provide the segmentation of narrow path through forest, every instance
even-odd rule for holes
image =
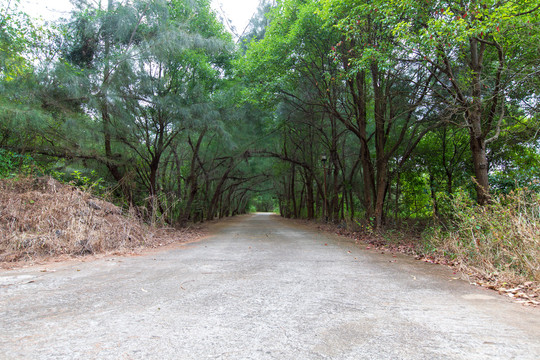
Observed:
[[[441,266],[416,262],[410,258],[370,252],[360,249],[348,240],[313,231],[270,214],[260,214],[228,219],[208,239],[174,249],[133,258],[109,258],[83,263],[68,263],[52,268],[38,267],[0,272],[0,359],[350,359],[540,359],[540,309],[522,307],[497,294],[456,279],[451,270]]]

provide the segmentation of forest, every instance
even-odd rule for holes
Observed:
[[[540,156],[537,136],[540,130],[540,4],[531,0],[482,0],[460,1],[418,0],[302,0],[263,1],[242,35],[231,34],[206,0],[73,0],[75,9],[69,18],[45,24],[18,10],[18,0],[3,0],[0,12],[0,178],[48,175],[110,199],[123,208],[133,208],[147,223],[176,226],[256,211],[275,211],[288,218],[313,219],[380,235],[420,226],[423,249],[473,261],[481,253],[489,253],[488,273],[511,268],[529,280],[540,280]]]

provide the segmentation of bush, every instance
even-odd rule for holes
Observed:
[[[511,283],[531,281],[540,282],[540,194],[526,189],[521,189],[511,192],[507,195],[494,196],[492,204],[485,206],[479,206],[464,192],[459,192],[444,201],[444,210],[443,217],[447,222],[430,228],[425,234],[428,249],[440,255],[452,258],[471,272],[477,273],[487,279]]]

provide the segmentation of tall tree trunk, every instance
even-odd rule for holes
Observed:
[[[488,171],[488,161],[486,151],[485,141],[481,138],[476,137],[471,133],[470,144],[476,183],[475,184],[477,195],[477,200],[478,204],[483,205],[487,204],[490,200]]]
[[[375,210],[374,216],[375,218],[374,227],[377,229],[381,229],[383,224],[384,216],[384,202],[387,189],[388,180],[387,176],[387,172],[386,163],[382,163],[379,167],[377,175],[377,188]]]
[[[374,94],[375,139],[376,157],[376,166],[377,178],[375,202],[375,220],[374,225],[376,229],[380,229],[383,223],[384,209],[384,201],[386,192],[386,188],[388,180],[388,159],[385,153],[386,140],[385,123],[386,106],[385,102],[384,89],[381,83],[382,81],[378,63],[374,62],[371,66],[372,82],[372,86]]]
[[[449,171],[446,171],[447,179],[447,191],[448,195],[452,195],[453,191],[453,173]]]
[[[354,195],[352,190],[351,188],[348,192],[349,198],[349,203],[350,219],[351,221],[354,220],[355,211],[354,200]]]
[[[290,196],[292,207],[292,217],[294,218],[298,218],[297,206],[296,195],[296,191],[295,186],[296,178],[295,173],[296,175],[296,168],[295,164],[291,164],[291,175],[290,192],[289,196]]]
[[[394,220],[396,224],[398,223],[399,209],[400,188],[401,186],[401,174],[398,170],[396,178],[396,184],[395,201],[395,205]]]
[[[334,164],[333,171],[333,181],[332,202],[331,206],[332,210],[332,221],[335,223],[340,221],[340,202],[339,195],[340,191],[339,176],[339,170],[337,160]]]
[[[313,180],[311,179],[311,175],[307,175],[306,188],[306,199],[307,215],[308,219],[313,219],[315,216],[314,207]]]
[[[481,96],[482,94],[482,84],[480,76],[482,69],[482,65],[485,46],[483,43],[479,44],[477,39],[472,38],[470,42],[471,61],[470,66],[473,73],[472,94],[472,105],[468,111],[468,115],[470,134],[470,144],[474,170],[476,181],[477,200],[480,205],[488,203],[490,198],[489,191],[488,168],[488,164],[485,139],[482,127],[482,117],[483,113]]]
[[[300,195],[300,196],[297,213],[297,218],[300,218],[302,215],[302,211],[305,205],[305,185],[303,185],[302,188]]]

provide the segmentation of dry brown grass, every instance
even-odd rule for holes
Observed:
[[[177,241],[179,233],[175,232],[149,227],[129,212],[125,213],[121,208],[72,186],[62,184],[50,177],[36,179],[30,178],[0,180],[0,262],[8,262],[63,255],[81,255],[117,251],[131,250],[142,247],[154,247]]]
[[[477,283],[506,293],[530,300],[534,304],[540,304],[540,196],[524,188],[508,195],[494,196],[493,203],[487,206],[477,206],[463,193],[459,193],[447,203],[451,221],[445,226],[436,226],[426,232],[426,239],[433,255],[450,258]]]

